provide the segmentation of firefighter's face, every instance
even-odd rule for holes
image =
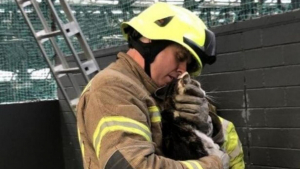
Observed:
[[[185,72],[186,72],[187,64],[188,60],[181,48],[177,45],[170,45],[160,52],[156,57],[154,61],[151,65],[151,76],[158,86],[163,86],[169,84],[173,79],[177,79],[179,75],[180,75]]]

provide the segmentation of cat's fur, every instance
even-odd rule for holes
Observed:
[[[197,159],[211,154],[211,150],[215,148],[219,150],[219,146],[213,142],[213,140],[201,131],[197,129],[195,125],[184,119],[176,116],[174,113],[174,96],[177,94],[186,94],[184,88],[190,77],[187,73],[181,76],[178,80],[169,86],[165,99],[165,110],[161,113],[162,117],[163,146],[163,152],[165,157],[171,158],[175,160],[186,160]],[[202,90],[199,83],[198,87]],[[206,93],[203,91],[204,95]]]

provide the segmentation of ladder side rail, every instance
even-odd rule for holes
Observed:
[[[45,18],[42,13],[40,8],[39,5],[36,0],[31,0],[31,2],[42,24],[46,32],[50,32],[50,30],[48,26]],[[56,43],[53,37],[50,38],[50,39],[53,46],[57,53],[57,55],[59,58],[64,68],[69,68],[69,66],[63,54]],[[77,81],[73,75],[69,74],[67,74],[72,83],[71,83],[73,87],[74,88],[78,98],[79,95],[80,97],[81,91],[79,85]],[[52,65],[49,65],[50,68],[53,69]],[[48,55],[43,55],[46,56]],[[61,29],[60,31],[62,31]]]
[[[96,66],[98,71],[102,70],[101,69],[97,63],[91,50],[86,40],[83,35],[81,28],[78,26],[79,35],[76,35],[77,39],[78,39],[86,57],[94,62]],[[78,23],[72,12],[72,11],[68,3],[64,0],[60,0],[60,3],[66,14],[69,20],[73,21],[78,24]]]
[[[82,91],[79,86],[74,74],[68,73],[67,75],[72,83],[72,84],[76,84],[77,85],[73,85],[73,86],[75,90],[77,99],[80,95],[81,95]]]
[[[81,63],[81,61],[70,40],[68,36],[67,37],[67,33],[63,26],[63,24],[60,19],[52,2],[50,1],[52,0],[48,0],[48,3],[52,12],[54,16],[54,18],[57,22],[60,29],[61,30],[64,37],[66,41],[69,48],[70,48],[75,60],[77,65],[80,69],[80,71],[82,74],[87,85],[87,83],[88,83],[90,79],[87,75]]]
[[[69,68],[69,66],[65,58],[63,53],[58,46],[54,38],[52,37],[49,38],[52,45],[55,51],[55,52],[58,56],[64,68]],[[46,20],[43,15],[40,8],[38,2],[37,4],[36,0],[31,0],[31,2],[41,22],[45,31],[47,32],[51,32],[47,25]],[[34,31],[33,33],[35,33]]]
[[[62,84],[57,77],[55,72],[52,66],[52,64],[47,55],[43,46],[39,40],[38,40],[33,27],[26,13],[22,7],[22,4],[19,4],[17,0],[16,1],[16,2],[23,16],[33,35],[34,36],[37,43],[47,63],[50,68],[50,70],[61,90],[63,95],[68,102],[69,103],[68,105],[71,111],[72,110],[74,109],[72,108],[70,100],[67,94],[64,89]],[[74,115],[75,115],[75,112],[73,110]]]
[[[33,5],[35,10],[38,15],[38,16],[41,21],[45,31],[47,32],[51,32],[50,31],[45,18],[42,13],[38,3],[37,4],[36,0],[31,0],[32,4]],[[57,53],[57,55],[59,58],[63,66],[63,68],[69,68],[69,66],[63,54],[59,48],[57,44],[54,39],[54,38],[51,37],[50,39],[53,41],[51,41],[52,45]],[[74,76],[68,73],[67,74],[67,75],[71,81],[73,83],[71,83],[73,87],[74,88],[77,95],[77,97],[79,97],[81,93],[81,91],[79,87],[79,85],[77,81]],[[62,29],[60,30],[63,34],[64,33]],[[66,38],[65,35],[64,37]],[[52,68],[52,65],[51,66]]]

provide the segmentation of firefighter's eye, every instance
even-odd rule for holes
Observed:
[[[176,56],[177,61],[182,62],[187,61],[188,57],[185,55],[181,53],[177,53]]]

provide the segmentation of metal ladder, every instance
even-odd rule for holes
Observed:
[[[86,86],[90,80],[89,76],[100,71],[100,69],[95,59],[91,50],[88,45],[78,24],[69,6],[65,0],[59,0],[62,8],[68,19],[68,23],[65,24],[61,21],[52,1],[53,0],[46,0],[50,8],[51,13],[53,16],[55,21],[59,28],[59,30],[52,31],[48,26],[47,22],[40,8],[38,0],[15,0],[25,20],[34,36],[35,39],[57,83],[60,88],[62,93],[68,104],[69,107],[73,112],[76,117],[76,112],[75,108],[78,102],[79,97],[82,91],[79,85],[78,81],[74,76],[80,74],[83,78]],[[73,55],[72,56],[76,63],[76,67],[71,67],[66,60],[66,59],[55,40],[55,36],[63,36],[66,42],[66,43]],[[28,16],[25,11],[25,7],[30,6],[28,5],[32,5],[40,20],[42,24],[43,29],[36,32]],[[50,39],[50,41],[58,59],[59,59],[60,64],[56,65],[52,65],[52,64],[48,57],[43,44]],[[68,77],[76,93],[76,97],[71,100],[66,91],[61,79],[64,76]],[[86,60],[82,62],[75,50],[70,38],[75,35],[82,49]]]

